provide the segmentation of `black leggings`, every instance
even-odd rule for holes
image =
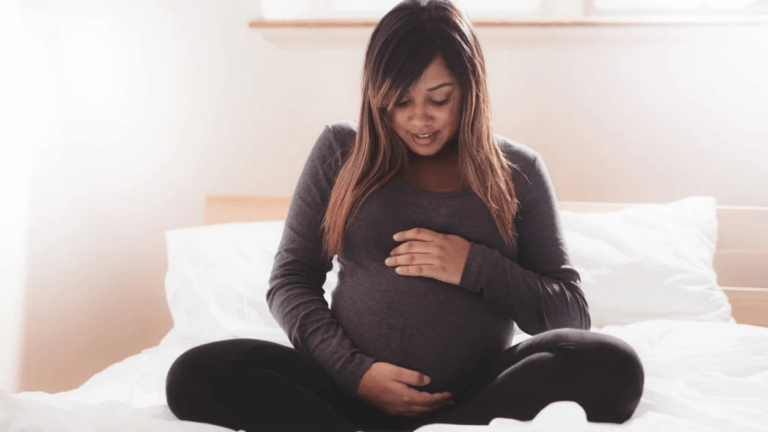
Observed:
[[[552,401],[576,401],[586,412],[588,421],[622,423],[632,416],[643,392],[644,370],[635,349],[621,339],[609,335],[578,329],[557,329],[541,333],[502,351],[480,369],[468,387],[452,395],[456,405],[418,417],[390,416],[361,400],[343,393],[313,358],[291,347],[255,339],[235,339],[212,342],[191,348],[174,361],[167,375],[166,392],[168,406],[178,419],[213,424],[247,432],[266,431],[327,431],[350,432],[365,430],[412,430],[426,424],[437,423],[486,425],[496,417],[529,420]]]

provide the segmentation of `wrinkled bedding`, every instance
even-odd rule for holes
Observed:
[[[544,430],[597,431],[768,431],[768,328],[733,323],[655,319],[630,324],[593,327],[592,331],[613,335],[626,341],[636,349],[645,367],[645,389],[640,403],[631,419],[620,425],[587,422],[583,410],[575,402],[561,401],[548,405],[533,420],[525,422],[497,417],[488,425],[467,426],[436,424],[422,426],[418,432],[493,431],[540,431]],[[165,402],[164,386],[166,373],[174,360],[188,348],[211,341],[186,337],[172,329],[158,345],[108,367],[74,390],[52,394],[41,392],[24,392],[14,395],[0,390],[0,431],[80,432],[95,431],[113,432],[157,430],[187,432],[215,432],[229,429],[208,424],[180,421],[173,416]],[[292,346],[281,329],[254,329],[249,336]],[[531,337],[517,330],[513,345]]]

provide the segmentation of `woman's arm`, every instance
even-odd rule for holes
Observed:
[[[552,329],[568,327],[588,330],[591,326],[588,305],[580,286],[580,276],[570,262],[559,217],[555,192],[543,160],[537,153],[532,160],[523,164],[524,177],[516,178],[516,187],[519,191],[520,208],[516,222],[518,249],[518,264],[512,261],[493,248],[472,242],[459,286],[482,295],[502,314],[514,320],[525,333],[533,335]]]
[[[350,396],[357,397],[357,387],[363,375],[376,360],[355,347],[331,312],[325,299],[323,287],[327,274],[332,268],[332,260],[323,260],[321,254],[321,222],[335,178],[341,165],[340,147],[336,140],[332,126],[326,126],[313,148],[306,162],[291,201],[280,245],[276,255],[269,283],[270,287],[266,294],[269,309],[296,349],[315,358],[332,379]]]

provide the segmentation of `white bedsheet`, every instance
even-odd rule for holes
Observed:
[[[768,431],[768,328],[738,324],[691,321],[651,320],[631,324],[594,327],[594,331],[616,336],[626,341],[636,349],[645,367],[645,387],[641,401],[631,419],[622,425],[586,422],[583,410],[574,402],[556,402],[543,409],[535,419],[525,422],[500,417],[483,426],[468,426],[433,424],[418,428],[419,432],[579,430],[586,431]],[[157,430],[187,432],[214,432],[231,430],[213,425],[176,420],[165,403],[164,383],[167,371],[174,360],[187,349],[209,341],[185,339],[172,329],[158,345],[110,366],[74,390],[52,394],[41,392],[23,392],[13,396],[0,389],[0,431],[74,432],[105,431],[113,432]],[[290,345],[281,330],[264,329],[248,336]],[[517,343],[531,336],[519,332],[512,343]]]

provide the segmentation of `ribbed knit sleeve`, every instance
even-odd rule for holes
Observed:
[[[511,260],[495,249],[472,241],[459,286],[472,292],[479,293],[500,313],[513,319],[524,333],[535,335],[551,329],[570,327],[590,330],[591,324],[587,302],[580,286],[580,276],[570,262],[559,217],[555,192],[544,163],[538,154],[530,161],[522,164],[523,177],[515,178],[520,206],[516,221],[518,248],[518,263]]]
[[[342,143],[338,142],[332,125],[328,125],[321,133],[309,155],[292,196],[279,248],[276,254],[266,296],[269,309],[296,349],[315,358],[326,372],[348,395],[357,398],[357,387],[363,375],[376,360],[360,351],[351,341],[333,315],[324,297],[324,285],[327,273],[333,269],[333,260],[323,260],[321,252],[321,223],[335,179],[342,164]]]

